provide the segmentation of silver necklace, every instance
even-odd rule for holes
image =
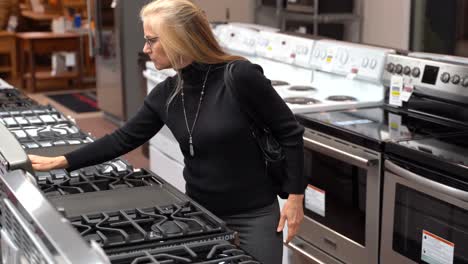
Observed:
[[[190,154],[193,158],[194,156],[193,139],[192,137],[194,128],[196,123],[198,119],[200,109],[204,94],[207,78],[211,68],[211,64],[208,69],[203,83],[197,110],[196,113],[191,129],[189,127],[186,111],[185,107],[184,92],[183,85],[184,87],[183,80],[182,81],[182,87],[181,94],[183,110],[187,131],[189,135],[189,148]]]

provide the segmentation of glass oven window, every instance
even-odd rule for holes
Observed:
[[[454,258],[453,263],[458,264],[468,264],[468,211],[451,204],[405,186],[397,183],[396,189],[393,242],[393,250],[406,257],[418,263],[428,263],[421,260],[422,252],[422,235],[424,230],[433,234],[449,242],[454,243]]]
[[[305,214],[309,217],[333,230],[338,233],[364,246],[365,246],[366,195],[366,191],[367,171],[358,167],[305,148],[305,171],[311,190],[319,190],[322,194],[322,202],[324,197],[324,209],[322,205],[318,211],[310,206],[305,205]]]

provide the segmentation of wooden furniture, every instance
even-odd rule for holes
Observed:
[[[74,78],[76,81],[76,85],[79,89],[81,86],[82,74],[82,67],[81,58],[83,57],[82,46],[83,39],[82,35],[74,33],[64,33],[40,32],[29,32],[27,33],[18,33],[17,36],[19,43],[20,68],[21,86],[32,92],[36,92],[36,81],[40,80],[63,79],[69,80]],[[68,72],[60,73],[56,75],[52,75],[51,71],[36,71],[35,55],[40,55],[49,54],[60,51],[76,52],[76,70],[72,72]],[[26,58],[28,61],[28,66],[26,70]]]
[[[16,38],[14,33],[4,31],[0,31],[0,55],[9,57],[7,59],[8,62],[4,64],[0,64],[0,73],[10,73],[10,78],[14,81],[16,81],[17,75],[17,66],[16,61],[17,63],[16,52]]]

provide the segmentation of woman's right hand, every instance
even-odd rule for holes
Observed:
[[[49,171],[55,169],[62,169],[68,167],[68,162],[65,157],[66,156],[48,157],[33,155],[28,155],[30,160],[31,160],[33,169],[37,171]]]

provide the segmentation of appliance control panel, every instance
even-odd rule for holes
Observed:
[[[338,41],[330,40],[320,40],[315,43],[314,50],[309,62],[309,66],[315,69],[336,74],[369,81],[380,82],[385,64],[387,54],[395,53],[394,50]]]
[[[215,33],[221,46],[230,50],[234,52],[244,54],[251,55],[255,55],[256,40],[258,37],[258,31],[248,28],[238,26],[228,25],[220,25],[215,28]]]
[[[273,32],[265,31],[260,31],[258,35],[258,36],[255,47],[256,55],[262,57],[269,59],[273,58],[275,53],[277,53],[276,49],[275,40],[277,36],[277,33]]]
[[[399,76],[403,77],[404,83],[412,84],[415,88],[415,92],[418,92],[436,97],[455,101],[463,103],[468,103],[468,64],[464,64],[457,60],[450,61],[448,60],[440,60],[398,55],[393,54],[388,56],[383,77],[384,85],[390,85],[392,76]]]
[[[309,62],[314,46],[315,41],[311,39],[304,38],[277,33],[275,37],[273,37],[271,42],[272,54],[272,59],[285,63],[305,67],[309,66],[308,62]]]

